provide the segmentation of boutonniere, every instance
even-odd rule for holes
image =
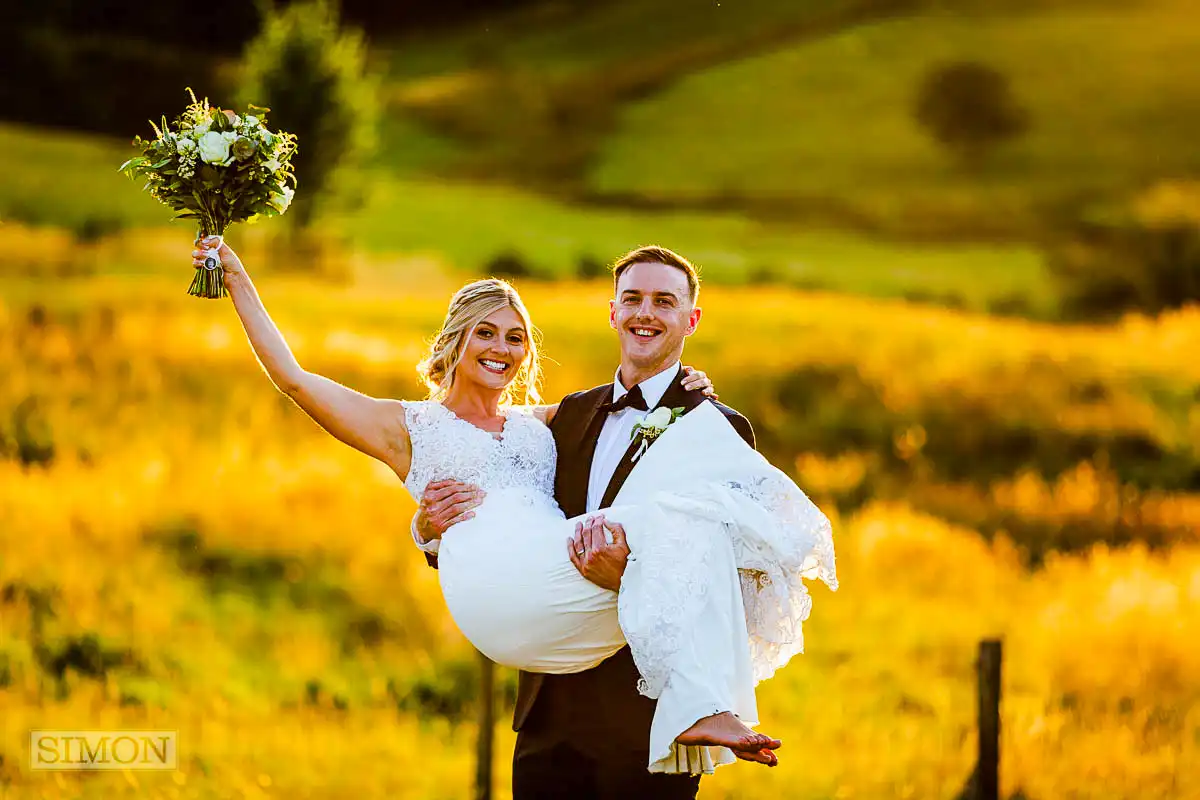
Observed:
[[[667,427],[683,415],[685,409],[681,407],[672,408],[660,407],[648,414],[645,418],[634,425],[631,434],[631,439],[635,442],[640,442],[640,446],[631,460],[637,461],[653,442],[666,431]]]

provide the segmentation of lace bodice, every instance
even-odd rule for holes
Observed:
[[[419,502],[427,484],[434,481],[451,479],[474,484],[490,494],[505,489],[525,490],[531,497],[553,501],[556,452],[553,437],[548,428],[527,409],[510,407],[502,410],[506,420],[501,439],[459,417],[437,400],[421,401],[401,401],[412,445],[412,461],[405,485],[410,494]]]

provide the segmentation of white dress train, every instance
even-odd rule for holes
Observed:
[[[628,644],[641,676],[637,690],[657,701],[650,737],[650,772],[708,773],[736,759],[726,747],[679,746],[674,739],[702,717],[729,710],[751,727],[759,722],[754,687],[803,649],[802,625],[812,606],[804,579],[818,579],[837,590],[835,562],[829,522],[796,485],[743,441],[717,408],[706,402],[676,421],[639,458],[605,517],[625,526],[631,552],[619,594],[590,584],[570,564],[566,543],[575,528],[553,501],[555,450],[551,432],[524,409],[505,409],[506,424],[500,440],[459,418],[437,401],[404,402],[414,456],[405,487],[417,498],[429,482],[450,478],[480,485],[488,494],[474,518],[451,528],[439,548],[439,579],[451,616],[474,646],[497,663],[533,672],[570,673],[589,669]]]

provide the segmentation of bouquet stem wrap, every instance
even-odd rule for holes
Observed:
[[[196,273],[187,293],[192,296],[210,299],[219,299],[228,296],[223,280],[223,271],[219,251],[220,243],[217,247],[207,248],[201,252],[202,266],[197,268]],[[223,238],[223,227],[200,225],[197,238],[203,239],[207,236],[214,235]]]

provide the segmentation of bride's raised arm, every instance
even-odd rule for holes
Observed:
[[[219,252],[224,271],[223,279],[255,354],[274,385],[290,398],[322,428],[344,443],[387,464],[403,481],[411,465],[411,444],[399,400],[373,398],[320,375],[306,371],[300,365],[267,312],[241,261],[231,248],[222,241]],[[193,252],[194,266],[200,266],[198,250]]]

